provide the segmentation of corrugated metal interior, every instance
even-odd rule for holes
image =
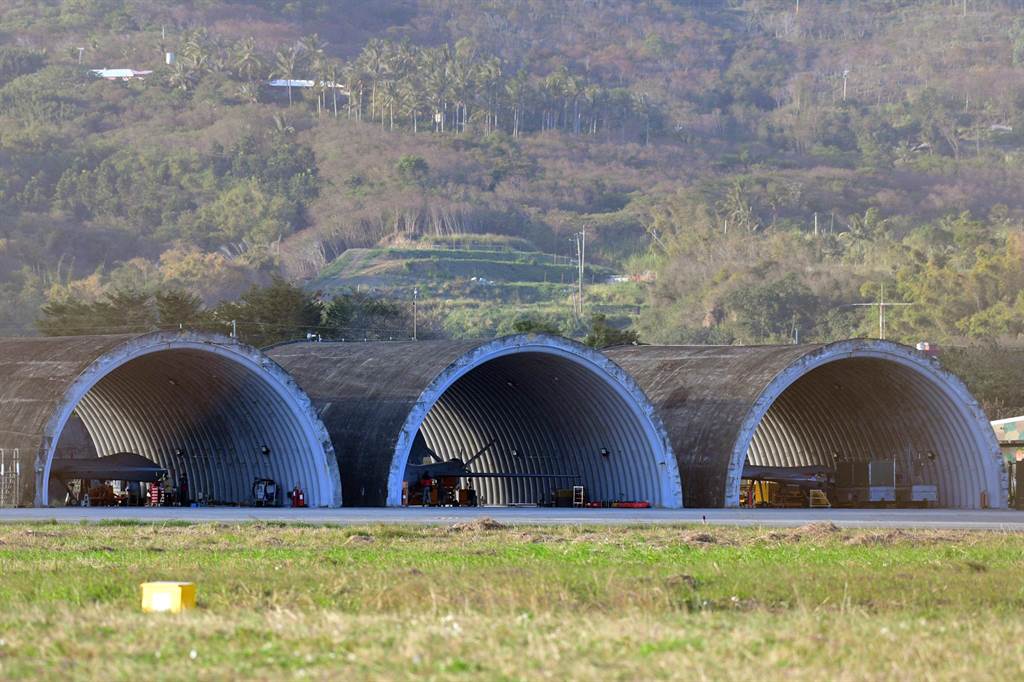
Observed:
[[[193,498],[200,492],[220,502],[240,502],[250,499],[253,478],[268,476],[287,488],[297,483],[305,488],[310,505],[330,504],[330,491],[320,490],[322,477],[316,469],[324,454],[315,453],[297,414],[256,371],[221,355],[190,349],[173,349],[146,354],[125,363],[100,379],[75,407],[100,456],[128,451],[138,453],[159,463],[177,477],[187,472]]]
[[[853,358],[834,361],[807,372],[779,395],[757,427],[748,449],[747,462],[754,465],[778,466],[833,465],[840,461],[864,461],[876,459],[895,459],[904,470],[917,465],[922,476],[938,484],[939,505],[949,507],[974,507],[986,484],[968,416],[933,381],[917,370],[876,358]],[[931,451],[937,457],[931,463],[920,456]]]
[[[653,447],[638,416],[598,373],[556,354],[525,352],[493,358],[463,375],[439,397],[420,428],[428,446],[445,460],[458,457],[466,461],[496,437],[495,445],[470,467],[473,471],[578,475],[592,500],[645,500],[656,506],[662,506],[660,474]],[[487,504],[534,503],[550,498],[553,487],[569,487],[573,482],[542,479],[474,479],[474,484]]]

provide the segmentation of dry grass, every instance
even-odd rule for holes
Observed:
[[[447,528],[384,526],[348,528],[248,525],[0,525],[0,678],[79,679],[282,678],[349,679],[857,679],[1014,679],[1024,668],[1024,536],[998,533],[850,530],[819,525],[789,530],[675,527],[642,528],[508,527],[484,520]],[[144,616],[138,612],[137,583],[152,579],[192,579],[199,585],[200,609],[180,616]]]

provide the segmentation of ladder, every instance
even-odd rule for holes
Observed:
[[[583,507],[585,503],[585,490],[584,486],[580,485],[573,485],[573,507]]]
[[[812,489],[809,493],[809,508],[831,508],[831,504],[827,497],[826,493],[822,490],[818,489]]]
[[[20,449],[7,450],[0,447],[0,507],[16,507],[19,503],[20,491],[19,487],[20,471]]]

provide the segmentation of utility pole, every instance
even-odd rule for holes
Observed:
[[[77,47],[78,55],[78,64],[82,64],[83,59],[83,55],[85,48],[83,47]]]
[[[419,287],[413,287],[413,341],[417,341],[417,335],[420,321],[419,320],[419,311],[416,305],[420,297],[420,291]]]
[[[849,69],[845,69],[843,73],[843,89],[842,100],[845,102],[847,99],[847,92],[848,78],[850,73]]]
[[[886,314],[885,312],[887,307],[902,306],[911,306],[915,303],[887,302],[885,298],[884,282],[880,287],[880,296],[878,302],[849,304],[852,307],[867,307],[878,306],[879,310],[879,339],[886,340]]]
[[[232,329],[231,336],[231,337],[237,339],[237,321],[232,319],[231,324]]]
[[[579,232],[575,235],[577,254],[578,276],[577,299],[577,315],[583,316],[584,300],[583,295],[584,287],[583,283],[585,272],[585,258],[586,226]]]
[[[581,231],[581,248],[580,271],[580,313],[582,317],[584,307],[583,282],[585,274],[586,241],[586,225],[584,225]]]

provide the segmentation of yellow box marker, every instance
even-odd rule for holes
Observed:
[[[160,612],[167,612],[178,613],[186,609],[194,608],[196,603],[196,588],[194,583],[184,582],[161,581],[142,583],[140,586],[142,590],[142,610],[147,613]]]

